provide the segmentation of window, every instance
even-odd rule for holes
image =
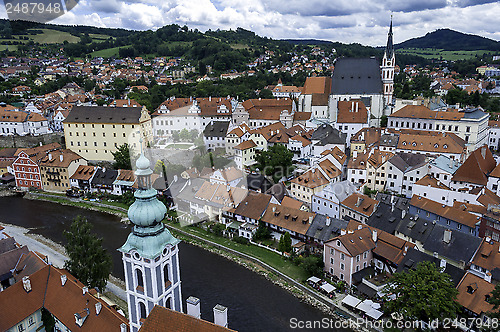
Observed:
[[[334,264],[334,260],[332,256],[330,259],[330,263],[333,264]]]
[[[340,265],[340,269],[343,270],[345,269],[345,266],[342,262]]]
[[[34,320],[33,316],[30,316],[28,321],[28,325],[31,326],[34,324]]]
[[[21,325],[18,325],[18,331],[20,332],[25,331],[24,325],[23,324],[19,324]]]
[[[367,257],[367,252],[364,252],[363,254],[363,258],[366,259]]]
[[[163,271],[164,273],[164,282],[165,284],[169,283],[169,266],[167,263],[164,267]]]
[[[137,283],[137,287],[142,287],[142,288],[144,287],[144,283],[142,271],[140,269],[136,269],[136,275]]]
[[[360,260],[360,255],[357,255],[356,258],[356,262],[359,262]]]
[[[341,260],[345,260],[345,254],[343,253],[341,253]]]
[[[139,302],[139,315],[140,319],[146,319],[147,314],[146,313],[146,307],[144,303],[143,302]]]

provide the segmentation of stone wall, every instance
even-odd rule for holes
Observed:
[[[16,135],[12,136],[0,136],[0,147],[21,148],[26,148],[33,147],[40,144],[40,141],[43,145],[56,142],[63,144],[64,139],[64,135],[61,133],[53,133],[49,134],[35,136],[20,136]]]

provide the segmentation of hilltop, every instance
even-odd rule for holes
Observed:
[[[395,49],[408,48],[435,49],[440,49],[448,51],[476,51],[481,50],[496,51],[500,51],[500,42],[487,38],[475,35],[463,33],[449,29],[438,29],[438,30],[428,33],[424,36],[410,39],[401,43],[395,45]]]

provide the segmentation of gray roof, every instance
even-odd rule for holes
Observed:
[[[141,116],[141,107],[115,107],[93,106],[74,106],[64,121],[66,123],[99,123],[108,124],[112,123],[121,124],[138,124]]]
[[[425,164],[425,155],[419,154],[398,152],[389,160],[393,165],[405,173],[415,168]]]
[[[488,114],[484,112],[482,108],[478,107],[479,108],[468,108],[464,110],[464,119],[480,119]]]
[[[227,133],[229,125],[229,121],[212,121],[212,122],[208,124],[205,128],[202,134],[206,137],[225,137]]]
[[[387,204],[391,205],[393,201],[395,202],[395,206],[401,210],[406,210],[406,212],[409,208],[409,205],[410,199],[403,197],[401,197],[394,195],[382,193],[378,192],[380,193],[377,193],[375,199],[386,204]]]
[[[381,146],[393,147],[397,147],[399,138],[399,135],[395,135],[385,134],[380,137],[379,144]]]
[[[346,144],[346,134],[341,132],[335,128],[328,124],[322,124],[314,131],[311,137],[311,141],[320,141],[316,145],[323,146],[329,144]]]
[[[468,263],[472,258],[480,246],[482,239],[478,237],[456,230],[452,231],[451,241],[448,243],[443,242],[443,236],[447,227],[436,224],[430,233],[427,239],[424,243],[424,249],[431,252],[436,252],[440,255],[459,263],[461,262]]]
[[[440,259],[432,256],[420,251],[416,250],[413,248],[409,248],[402,262],[398,267],[396,272],[405,272],[411,269],[416,269],[417,264],[420,262],[429,261],[434,263],[438,269],[440,266]],[[457,286],[466,272],[466,271],[459,268],[450,264],[446,264],[445,270],[443,272],[448,274],[451,278],[455,287]]]
[[[260,192],[265,193],[272,187],[272,183],[263,175],[258,173],[251,173],[246,176],[246,178],[242,179],[238,185],[240,188],[242,185],[246,185],[248,189],[258,191],[260,190]]]
[[[16,243],[14,238],[10,237],[8,238],[7,238],[0,240],[0,254],[7,252],[16,248],[17,248],[15,243]]]
[[[339,235],[341,229],[346,229],[348,224],[347,221],[330,217],[330,225],[326,227],[327,216],[322,214],[316,214],[311,224],[306,233],[306,236],[312,237],[319,242],[323,243]]]
[[[374,58],[341,58],[336,61],[332,79],[332,85],[331,94],[376,94],[383,93],[383,87],[381,77],[380,64],[378,60]]]
[[[409,237],[413,241],[417,241],[423,243],[426,241],[435,225],[434,223],[424,219],[420,218],[415,219],[412,215],[407,214],[399,223],[394,230],[405,235]]]
[[[392,205],[384,203],[379,203],[376,211],[370,216],[366,222],[369,225],[384,231],[390,234],[394,234],[395,230],[402,219],[402,210],[396,207],[392,211]]]
[[[280,182],[281,183],[275,184],[268,190],[267,190],[266,194],[269,194],[273,196],[280,202],[282,201],[284,197],[288,195],[288,192],[284,184]]]
[[[98,168],[96,171],[94,176],[91,181],[92,185],[104,185],[111,186],[118,176],[118,171],[119,170]]]

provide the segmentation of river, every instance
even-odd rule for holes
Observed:
[[[322,312],[304,303],[283,289],[275,285],[261,276],[233,262],[195,246],[182,242],[179,246],[179,253],[183,301],[185,307],[185,299],[191,295],[200,298],[202,318],[213,322],[212,308],[219,303],[228,307],[228,324],[230,328],[240,331],[290,331],[290,318],[319,321],[325,317]],[[119,218],[108,214],[71,207],[48,202],[33,201],[17,197],[1,197],[0,202],[0,221],[30,229],[34,233],[39,234],[61,244],[65,242],[63,231],[68,229],[73,219],[78,215],[83,215],[94,225],[93,230],[98,236],[103,238],[103,245],[113,256],[113,275],[123,280],[124,275],[121,255],[117,250],[125,241],[130,231],[130,227],[119,222]]]

